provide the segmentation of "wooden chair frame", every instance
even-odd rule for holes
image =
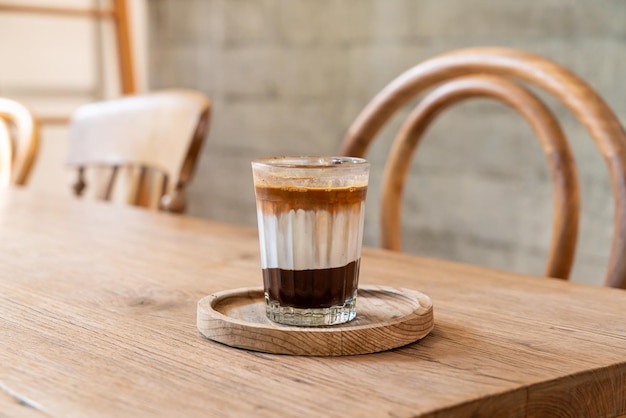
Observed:
[[[107,8],[89,8],[73,7],[33,5],[19,3],[11,4],[0,4],[0,12],[21,13],[63,17],[84,18],[95,20],[110,20],[114,23],[118,70],[121,92],[125,94],[132,94],[136,92],[136,80],[131,38],[130,21],[128,10],[127,0],[111,0],[111,6]],[[68,118],[63,116],[39,116],[38,121],[42,124],[64,124],[68,123]]]
[[[399,76],[374,97],[351,126],[343,143],[341,153],[345,155],[364,156],[372,140],[396,110],[427,89],[462,76],[485,75],[508,78],[518,82],[526,82],[537,86],[550,93],[564,103],[580,121],[595,141],[609,168],[615,203],[614,234],[605,282],[607,286],[626,288],[626,134],[618,119],[609,107],[589,85],[573,73],[548,59],[526,52],[505,48],[470,48],[440,55],[415,66]],[[554,243],[568,241],[553,236],[549,267],[559,252],[564,254],[565,263],[571,249],[560,247]],[[563,233],[575,240],[576,232],[570,219],[557,221],[565,227],[570,224],[570,232]],[[565,205],[577,200],[578,188],[569,185],[571,196],[563,200]],[[554,159],[552,173],[569,161]],[[568,272],[570,267],[564,266],[561,271]],[[555,200],[561,199],[555,195]]]
[[[0,117],[0,188],[10,186],[12,169],[12,161],[13,149],[10,129],[7,122],[2,118]]]
[[[25,185],[31,172],[39,147],[39,132],[38,125],[31,111],[19,102],[10,99],[0,98],[0,119],[3,119],[7,124],[11,124],[15,126],[14,134],[10,139],[11,144],[5,144],[2,148],[9,151],[10,155],[9,174],[9,183],[17,185]],[[5,171],[4,167],[0,168]]]
[[[515,83],[501,78],[490,76],[468,76],[454,79],[442,85],[425,97],[407,119],[393,144],[383,177],[381,216],[381,238],[383,247],[400,251],[400,222],[402,190],[410,167],[412,156],[418,143],[427,129],[437,116],[448,107],[461,101],[477,97],[489,97],[500,101],[517,110],[530,124],[538,136],[548,163],[553,183],[554,207],[552,240],[549,258],[545,272],[546,276],[566,279],[569,275],[575,254],[580,205],[580,194],[574,158],[564,134],[558,122],[547,107],[531,92]]]

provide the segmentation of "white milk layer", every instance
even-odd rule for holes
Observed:
[[[261,209],[257,210],[262,268],[277,268],[291,270],[323,269],[341,267],[360,258],[363,232],[364,212],[364,202],[352,205],[344,210],[330,212],[322,210],[314,211],[306,211],[302,209],[264,215]]]

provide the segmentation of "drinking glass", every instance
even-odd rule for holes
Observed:
[[[252,161],[252,166],[256,198],[261,261],[267,318],[278,323],[301,326],[335,325],[352,320],[356,315],[356,303],[364,220],[364,209],[369,173],[369,164],[365,159],[346,157],[274,157]]]

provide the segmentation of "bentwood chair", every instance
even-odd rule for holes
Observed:
[[[191,90],[176,89],[129,96],[85,105],[75,110],[70,123],[70,128],[68,165],[77,168],[77,180],[73,188],[77,196],[89,195],[101,200],[117,200],[139,206],[179,213],[184,212],[186,207],[185,190],[191,178],[203,142],[208,130],[211,106],[207,97],[202,93]]]
[[[393,113],[414,98],[432,88],[410,114],[398,133],[385,166],[381,213],[381,238],[383,247],[400,250],[400,212],[403,187],[414,151],[426,130],[439,114],[455,103],[474,97],[487,97],[501,101],[516,110],[528,121],[539,138],[550,169],[553,186],[554,202],[552,239],[545,276],[568,279],[573,261],[577,235],[580,202],[578,181],[574,159],[560,125],[551,112],[524,84],[538,87],[550,93],[566,105],[587,130],[599,148],[609,168],[615,203],[614,232],[610,257],[605,282],[607,286],[626,288],[626,135],[620,122],[609,107],[589,85],[567,69],[545,58],[518,50],[502,48],[470,48],[443,54],[418,64],[395,79],[373,98],[351,126],[342,146],[342,154],[353,156],[364,156],[371,142]]]
[[[31,172],[35,158],[37,154],[39,145],[39,136],[38,125],[34,117],[27,107],[16,101],[0,97],[0,185],[5,186],[10,184],[19,185],[25,185]]]

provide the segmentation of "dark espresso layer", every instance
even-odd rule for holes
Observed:
[[[298,308],[324,308],[341,305],[355,294],[357,288],[360,263],[360,259],[342,267],[323,269],[301,270],[287,270],[275,268],[263,269],[264,289],[269,295],[270,300],[279,302],[281,306],[288,306]]]
[[[356,187],[332,188],[325,189],[321,188],[289,187],[269,187],[256,185],[255,189],[256,197],[260,208],[264,214],[268,214],[285,211],[302,209],[309,210],[328,210],[332,212],[339,210],[344,210],[365,201],[367,186]]]

